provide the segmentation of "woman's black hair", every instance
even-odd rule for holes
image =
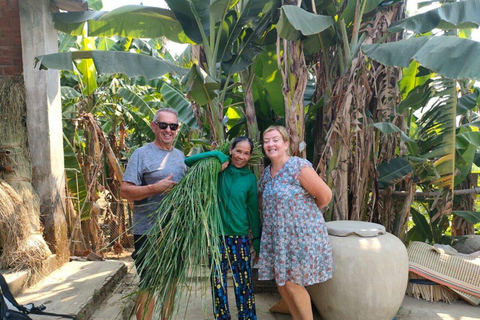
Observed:
[[[248,141],[248,144],[249,142],[251,148],[250,152],[252,153],[254,148],[254,144],[252,140],[249,138],[245,136],[241,136],[234,139],[231,145],[231,149],[234,149],[235,147],[239,142]]]

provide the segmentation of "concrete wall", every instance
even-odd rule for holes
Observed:
[[[0,3],[0,76],[22,74],[23,70],[21,39],[20,30],[19,0],[2,0]]]
[[[69,256],[65,215],[65,185],[62,122],[60,84],[58,72],[53,70],[43,71],[34,68],[34,58],[40,55],[58,52],[57,32],[53,27],[49,0],[19,0],[19,5],[23,70],[26,89],[28,138],[33,167],[32,177],[34,189],[40,197],[41,205],[41,218],[44,228],[44,236],[52,251],[57,254],[60,263],[66,261]]]

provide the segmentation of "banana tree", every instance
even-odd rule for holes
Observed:
[[[373,43],[380,40],[384,34],[384,24],[388,25],[403,15],[402,6],[394,1],[384,4],[379,1],[347,1],[343,2],[327,1],[303,1],[297,6],[282,6],[282,17],[277,25],[277,30],[282,38],[300,41],[310,70],[310,77],[315,79],[316,88],[311,102],[304,109],[305,101],[298,105],[295,112],[288,113],[298,119],[303,119],[305,113],[312,123],[304,123],[298,127],[310,128],[309,134],[314,137],[304,140],[313,140],[313,162],[320,170],[334,192],[334,199],[326,215],[327,220],[334,219],[373,219],[371,212],[375,206],[375,200],[370,197],[375,181],[375,164],[385,158],[393,158],[396,142],[375,137],[375,132],[370,126],[374,118],[390,118],[398,94],[392,85],[399,76],[398,72],[379,66],[370,67],[365,63],[359,50],[361,43]],[[298,87],[300,93],[306,83],[290,71],[284,72],[290,84],[284,80],[284,86],[292,97],[304,96],[294,92],[292,84],[303,84]],[[293,69],[300,69],[301,63],[292,64]],[[300,136],[299,145],[304,141],[301,132],[294,135]],[[285,105],[292,107],[291,98],[286,100]],[[294,122],[286,114],[287,124]],[[395,41],[398,37],[392,36],[387,41]],[[375,92],[368,88],[376,88]]]
[[[308,37],[313,38],[321,39],[320,33],[329,28],[333,28],[333,19],[329,16],[324,16],[309,12],[299,7],[302,1],[295,2],[285,1],[280,11],[280,18],[276,26],[278,32],[277,49],[278,67],[281,73],[283,81],[283,94],[285,102],[285,122],[287,130],[290,136],[290,151],[293,155],[305,157],[306,153],[305,132],[305,119],[304,96],[309,74],[305,60],[304,49],[304,42],[309,41]],[[302,41],[303,37],[307,38]]]
[[[480,60],[474,52],[480,49],[480,43],[465,38],[469,29],[479,26],[480,1],[472,0],[445,4],[441,7],[422,14],[399,21],[389,28],[390,33],[409,30],[419,33],[429,32],[435,28],[442,29],[446,35],[432,36],[418,36],[394,43],[363,45],[362,50],[368,57],[385,65],[406,68],[406,74],[415,74],[410,78],[419,85],[404,85],[406,98],[397,108],[398,113],[407,113],[410,127],[405,133],[415,141],[408,146],[408,161],[412,166],[412,172],[406,176],[413,175],[419,186],[426,191],[436,191],[434,201],[430,202],[429,212],[436,212],[431,217],[431,224],[453,213],[460,216],[471,216],[459,211],[454,211],[454,187],[464,181],[471,169],[479,135],[478,129],[468,120],[459,128],[456,123],[456,117],[465,111],[465,107],[460,107],[458,89],[463,79],[479,80],[480,76],[479,70]],[[462,99],[467,100],[468,94],[472,91],[471,87],[463,91]],[[414,113],[419,108],[423,108],[422,114]],[[472,119],[471,111],[466,111],[471,114],[466,117]]]
[[[205,60],[198,59],[184,80],[187,95],[199,105],[205,108],[212,117],[212,140],[221,141],[225,136],[224,122],[225,98],[237,84],[232,82],[233,75],[247,68],[257,54],[261,52],[258,41],[270,25],[271,12],[275,11],[274,0],[249,1],[193,1],[182,0],[178,1],[166,1],[171,10],[141,6],[125,6],[107,13],[101,12],[59,13],[54,16],[55,27],[62,31],[77,34],[82,32],[87,23],[89,36],[107,36],[118,35],[134,37],[151,38],[164,36],[173,41],[198,45]]]
[[[41,68],[54,68],[62,70],[62,100],[64,108],[64,127],[67,180],[70,194],[79,201],[76,208],[79,216],[71,218],[71,231],[72,237],[84,244],[83,248],[72,248],[72,251],[89,249],[83,239],[90,239],[93,248],[104,247],[96,237],[98,224],[94,218],[98,189],[106,187],[114,199],[119,197],[118,192],[122,174],[118,162],[121,150],[126,151],[125,138],[128,131],[131,141],[140,145],[147,139],[153,140],[149,119],[153,118],[154,110],[163,104],[171,106],[179,111],[179,118],[187,127],[195,127],[196,123],[189,104],[183,97],[179,98],[173,87],[163,83],[151,82],[147,85],[141,84],[148,78],[165,77],[166,72],[175,72],[183,75],[188,71],[162,59],[154,48],[157,44],[153,41],[147,43],[141,40],[124,38],[118,39],[81,37],[79,41],[69,35],[61,34],[59,48],[65,51],[75,47],[75,52],[63,52],[36,58]],[[121,233],[125,230],[124,217],[123,208],[113,201],[111,206],[107,208],[115,218],[110,221],[116,225],[111,227],[111,241],[116,241],[120,235],[124,245],[127,237]],[[105,186],[100,186],[99,176],[107,176],[109,183]],[[136,80],[117,73],[144,77]],[[149,55],[125,52],[125,50],[136,50]],[[103,161],[98,161],[104,153],[107,160],[104,167]],[[78,229],[81,220],[85,237]],[[103,131],[108,132],[108,142]],[[170,83],[175,83],[174,78],[170,77]],[[98,51],[92,49],[101,49],[109,51]],[[104,53],[110,53],[108,58]],[[93,162],[88,159],[98,159]]]

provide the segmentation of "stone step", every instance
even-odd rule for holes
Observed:
[[[53,254],[49,257],[40,265],[39,270],[33,278],[31,270],[22,270],[18,271],[9,269],[5,270],[1,269],[0,272],[4,277],[8,285],[11,292],[15,297],[19,295],[28,285],[32,285],[39,281],[44,277],[49,274],[57,268],[57,258],[55,254]]]
[[[16,299],[21,304],[33,303],[36,305],[44,304],[47,312],[76,315],[79,320],[87,320],[99,307],[124,277],[127,273],[127,265],[121,261],[106,260],[104,261],[73,261],[66,263],[59,268],[48,275],[32,286],[23,291]],[[44,320],[46,316],[30,315],[33,320]],[[63,319],[58,317],[49,317],[49,319]],[[114,319],[112,316],[105,319]]]
[[[0,270],[0,272],[4,277],[8,285],[11,292],[14,296],[18,296],[25,287],[27,284],[27,282],[31,275],[31,272],[26,270],[15,271],[9,270]]]
[[[111,293],[107,296],[105,300],[91,316],[90,320],[103,320],[107,319],[124,320],[128,320],[132,317],[136,297],[134,292],[138,283],[138,277],[135,270],[133,260],[123,260],[127,266],[127,273],[119,283],[113,288]]]

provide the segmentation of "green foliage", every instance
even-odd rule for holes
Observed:
[[[169,85],[165,83],[162,87],[160,91],[165,101],[169,107],[177,110],[179,114],[179,120],[190,128],[194,129],[198,128],[198,126],[195,118],[189,101],[185,99],[184,95],[176,89]]]
[[[448,225],[448,210],[439,213],[437,203],[443,201],[452,201],[445,198],[456,186],[463,182],[472,169],[472,165],[476,158],[479,140],[478,129],[474,128],[476,116],[473,112],[478,107],[476,90],[471,90],[471,83],[460,79],[480,79],[480,60],[474,52],[480,49],[478,42],[467,39],[470,28],[478,28],[480,20],[480,1],[476,0],[445,3],[440,7],[418,15],[393,23],[388,30],[392,32],[401,32],[411,30],[424,36],[414,36],[402,41],[362,46],[363,52],[370,58],[386,65],[405,67],[400,85],[403,101],[397,107],[397,112],[407,115],[408,135],[416,144],[408,143],[409,158],[413,168],[415,180],[424,191],[443,191],[434,203],[428,202],[427,214],[421,214],[412,208],[412,218],[415,225],[409,232],[409,240],[415,239],[432,242],[448,242],[452,239],[445,236]],[[477,223],[470,212],[464,212],[458,215]],[[432,30],[436,28],[443,31],[433,35]]]
[[[76,153],[71,143],[71,139],[64,134],[64,163],[66,171],[66,176],[67,184],[68,188],[74,199],[79,199],[76,201],[74,201],[75,209],[81,213],[81,218],[85,219],[89,217],[91,208],[89,200],[87,197],[87,188],[83,174],[82,167],[78,161]]]
[[[81,51],[57,53],[36,57],[35,63],[42,69],[73,70],[73,61],[79,59],[83,61],[80,63],[89,63],[86,67],[81,70],[85,77],[93,78],[95,71],[91,66],[95,65],[96,70],[101,74],[112,74],[121,73],[130,77],[143,76],[148,79],[152,79],[160,77],[168,73],[175,73],[181,75],[188,73],[186,69],[178,67],[167,61],[149,56],[127,52],[113,51],[95,51]],[[84,71],[89,67],[88,72]]]
[[[413,171],[413,170],[407,158],[394,158],[389,162],[385,162],[380,164],[377,168],[379,173],[379,177],[378,182],[384,187],[391,183],[394,183],[400,180]]]
[[[97,11],[102,9],[103,7],[103,5],[102,0],[87,0],[88,5],[89,9],[91,9]]]
[[[451,245],[458,237],[452,237],[445,234],[445,232],[449,225],[449,219],[447,215],[442,215],[438,218],[432,221],[432,217],[434,217],[436,212],[431,213],[427,215],[428,220],[425,215],[421,213],[412,207],[411,210],[412,219],[415,224],[413,228],[409,230],[407,237],[407,241],[419,241],[431,243],[447,244]]]
[[[128,5],[113,10],[109,12],[97,11],[57,13],[53,14],[54,25],[57,30],[73,35],[84,35],[85,25],[88,25],[86,36],[93,37],[108,37],[117,35],[122,37],[141,38],[158,38],[164,36],[173,41],[180,43],[192,43],[183,31],[181,25],[174,16],[172,11],[156,7],[151,7],[140,5]]]
[[[452,213],[456,216],[463,218],[467,221],[473,225],[480,223],[480,212],[468,211],[453,211]]]
[[[257,107],[258,105],[257,118],[262,114],[264,118],[269,116],[271,109],[277,116],[284,116],[285,112],[284,103],[284,98],[282,92],[282,78],[277,65],[277,58],[274,45],[271,45],[266,48],[266,51],[260,54],[257,58],[253,67],[255,77],[253,87],[253,94]]]
[[[476,92],[470,94],[464,95],[459,99],[457,107],[457,115],[464,115],[469,111],[473,109],[477,106],[477,100],[479,96],[478,90],[474,91]]]
[[[410,30],[418,34],[422,34],[431,31],[435,28],[445,30],[478,28],[480,25],[480,1],[476,0],[469,0],[467,1],[462,1],[447,3],[438,8],[392,23],[388,30],[391,32],[400,32],[406,30]]]
[[[276,26],[279,36],[285,39],[294,41],[302,38],[300,37],[316,36],[328,28],[333,28],[333,21],[332,17],[313,14],[296,6],[291,5],[281,6],[280,13],[280,18]]]
[[[403,113],[408,110],[413,112],[427,105],[427,104],[433,96],[435,92],[432,87],[432,80],[428,79],[422,84],[418,84],[408,90],[408,94],[401,102],[397,107],[397,111],[400,113]],[[412,85],[413,84],[417,83],[415,78],[411,80]],[[411,65],[416,64],[413,61]]]
[[[181,81],[185,88],[186,94],[196,101],[199,105],[203,106],[210,102],[217,97],[217,92],[220,87],[220,83],[218,82],[197,65],[193,65],[186,77]]]
[[[282,38],[293,41],[302,39],[307,52],[313,54],[326,49],[332,41],[332,37],[334,33],[334,19],[330,16],[319,15],[311,13],[296,6],[289,5],[281,6],[280,14],[280,18],[276,26],[277,32]]]
[[[480,80],[480,57],[477,53],[480,49],[480,43],[472,40],[455,37],[445,36],[434,36],[432,37],[426,37],[410,38],[406,40],[381,44],[363,45],[362,50],[368,57],[386,65],[407,68],[410,64],[410,60],[416,60],[421,65],[445,77],[453,79],[471,79]]]

